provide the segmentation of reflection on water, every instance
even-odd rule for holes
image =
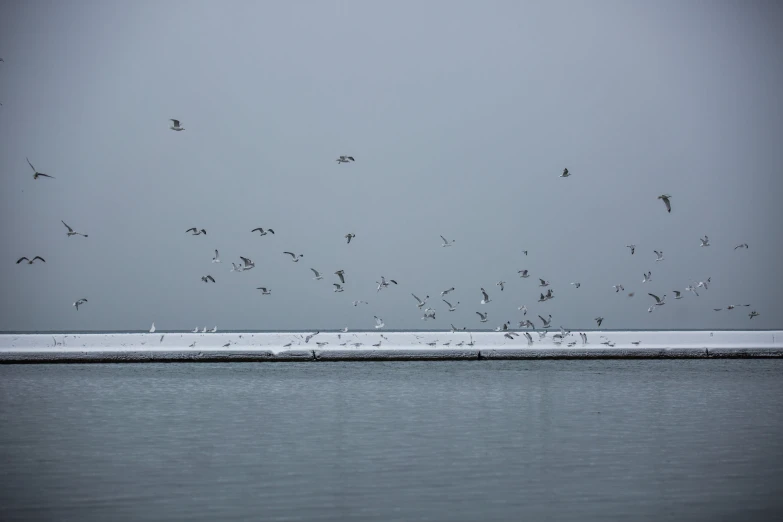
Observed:
[[[1,520],[249,520],[500,520],[776,520],[783,509],[783,360],[713,360],[709,361],[551,361],[274,364],[17,365],[0,367],[0,510]]]

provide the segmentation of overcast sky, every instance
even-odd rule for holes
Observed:
[[[530,317],[553,315],[553,326],[587,330],[600,314],[605,329],[783,328],[781,257],[783,175],[783,6],[776,2],[748,2],[296,1],[88,1],[0,3],[0,139],[2,264],[0,330],[146,330],[154,320],[159,331],[218,325],[219,329],[371,329],[378,314],[390,329],[492,328],[523,317],[516,307],[527,304]],[[411,294],[430,297],[438,319],[424,322]],[[550,280],[556,299],[538,304],[538,276]],[[229,272],[240,254],[256,261],[253,271]],[[697,298],[683,289],[710,276],[713,284]],[[648,314],[649,292],[668,295],[666,305]],[[56,179],[33,179],[25,158]],[[383,275],[400,283],[377,294],[375,282]],[[346,272],[345,292],[332,292],[338,268]],[[448,300],[461,305],[451,314],[438,294],[454,285]],[[90,237],[67,237],[60,219]],[[15,264],[16,258],[44,256],[46,264]],[[277,232],[260,238],[249,231],[259,225]],[[179,118],[186,131],[170,131],[168,118]],[[206,237],[185,234],[191,226],[207,229]],[[712,309],[747,303],[753,307],[717,312]],[[356,163],[336,164],[340,154],[354,155]],[[670,215],[657,195],[672,195]],[[493,302],[482,306],[480,288],[487,289]],[[78,297],[90,300],[77,313],[72,304]],[[479,323],[475,311],[489,312],[489,323]],[[305,254],[297,264],[282,252]],[[440,235],[457,241],[442,249]],[[269,286],[273,295],[261,296],[258,286]],[[656,262],[655,249],[664,251],[665,261]],[[314,282],[311,266],[325,275]],[[222,264],[210,262],[217,247]],[[699,248],[705,233],[712,246]],[[633,257],[624,245],[637,244]],[[217,283],[200,282],[209,273]],[[573,176],[558,177],[566,166]],[[525,267],[530,279],[516,276]]]

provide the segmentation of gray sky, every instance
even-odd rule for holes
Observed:
[[[2,250],[0,330],[138,330],[155,321],[160,331],[217,325],[221,329],[372,329],[376,313],[393,329],[497,326],[522,317],[516,306],[527,304],[530,317],[552,314],[555,327],[592,329],[596,315],[605,317],[604,328],[783,328],[781,253],[783,134],[783,6],[773,2],[450,2],[379,2],[33,1],[0,3],[0,168],[2,172]],[[672,290],[712,276],[711,289],[673,301]],[[411,294],[430,297],[439,319],[424,322]],[[557,298],[537,304],[539,276],[551,281]],[[230,274],[230,262],[242,255],[255,260],[255,270]],[[452,286],[459,310],[449,314],[438,292]],[[649,292],[669,295],[666,305],[648,315]],[[345,293],[332,292],[336,269],[346,270]],[[375,293],[380,275],[399,280],[399,286]],[[56,179],[34,179],[24,157]],[[21,256],[43,255],[47,264],[13,264]],[[90,238],[66,237],[61,219]],[[274,228],[275,236],[256,237],[249,231],[258,226]],[[356,163],[339,166],[334,160],[340,154],[354,154]],[[746,303],[754,307],[714,313],[713,308]],[[170,131],[168,118],[180,118],[185,132]],[[208,236],[185,235],[190,226],[206,227]],[[672,194],[672,214],[655,197]],[[305,254],[298,264],[281,253],[287,250]],[[490,292],[492,303],[480,306],[482,286]],[[441,248],[440,234],[457,241],[452,248]],[[83,296],[90,302],[77,312],[70,304]],[[489,311],[489,323],[479,324],[475,311]],[[310,266],[325,273],[324,281],[313,281]],[[223,264],[211,264],[214,248],[219,248]],[[656,264],[653,249],[664,250],[665,261]],[[698,247],[704,233],[710,236],[710,248]],[[516,277],[522,267],[531,270],[529,280]],[[272,296],[261,296],[257,286],[271,287]],[[567,180],[557,177],[565,166],[573,173]],[[199,281],[207,273],[218,281],[213,285]],[[343,236],[350,231],[358,236],[348,246]],[[652,282],[640,283],[646,270],[652,270]],[[638,244],[634,257],[624,246]],[[352,307],[357,298],[371,304]],[[732,250],[747,241],[749,250]]]

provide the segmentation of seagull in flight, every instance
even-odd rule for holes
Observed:
[[[725,308],[728,310],[731,310],[737,307],[748,307],[752,305],[748,304],[739,304],[737,305],[729,305]]]
[[[200,230],[195,227],[193,227],[185,231],[187,232],[185,233],[192,232],[192,235],[199,235],[203,234],[205,235],[207,234],[206,230],[202,228]]]
[[[335,276],[336,274],[344,285],[345,281],[344,276],[344,272],[343,270],[339,270],[335,272]]]
[[[376,329],[380,329],[384,327],[386,325],[385,324],[382,319],[377,316],[374,316],[374,318],[376,323],[375,327]]]
[[[356,237],[356,235],[352,233],[349,233],[344,236],[347,240],[347,244],[350,244],[352,238]]]
[[[624,291],[624,288],[622,284],[618,284],[620,285],[613,285],[614,290],[615,288],[616,293],[621,292],[619,291]]]
[[[752,318],[761,315],[754,310],[749,314],[749,318],[752,319]]]
[[[700,281],[697,286],[697,287],[704,288],[706,291],[708,288],[708,284],[711,283],[711,277],[708,277],[706,282],[704,281]]]
[[[661,251],[654,250],[654,254],[655,253],[657,257],[656,262],[664,260],[663,252]]]
[[[709,241],[709,239],[707,235],[705,235],[704,238],[700,238],[700,243],[701,241],[700,247],[703,247],[710,246]]]
[[[388,287],[390,282],[394,284],[398,284],[395,280],[391,279],[390,278],[389,282],[386,281],[384,276],[382,276],[380,282],[375,282],[378,284],[377,291],[378,292],[382,289]]]
[[[54,179],[54,177],[50,175],[43,173],[37,171],[28,158],[26,158],[27,161],[31,168],[34,172],[34,174],[33,178],[37,180],[40,176],[46,177]]]
[[[275,233],[273,229],[268,229],[264,230],[262,227],[258,227],[250,231],[252,232],[250,233],[258,231],[260,236],[264,236],[270,233],[274,235]]]
[[[441,246],[444,247],[449,247],[453,245],[453,243],[457,240],[450,240],[452,241],[447,240],[444,236],[441,235],[440,237],[442,238],[443,242]]]
[[[448,289],[443,291],[440,293],[441,297],[443,297],[451,292],[455,290],[455,289],[456,288],[452,287]]]
[[[544,287],[549,286],[550,282],[548,281],[542,280],[544,279],[539,278],[540,282],[539,286],[542,287]]]
[[[255,265],[253,261],[248,258],[241,256],[240,255],[240,260],[241,258],[245,266],[242,266],[241,271],[248,270],[249,270],[255,267]]]
[[[219,254],[217,249],[215,249],[215,253],[212,263],[220,263],[221,261],[219,258]]]
[[[580,282],[573,282],[569,284],[576,286],[575,287],[576,289],[580,288],[581,284]]]
[[[442,301],[448,305],[448,310],[451,312],[456,311],[456,306],[454,306],[450,303],[444,299]],[[457,306],[458,305],[461,303],[457,302]]]
[[[178,131],[182,131],[186,129],[180,125],[180,121],[176,119],[171,119],[169,120],[173,123],[170,127],[171,130]]]
[[[566,168],[565,167],[562,173],[559,177],[565,178],[570,176],[570,173],[568,169]]]
[[[257,287],[256,289],[260,290],[262,291],[262,295],[270,295],[272,291],[265,287]]]
[[[354,157],[350,156],[342,155],[337,158],[338,165],[340,163],[346,163],[353,162],[355,161]]]
[[[631,254],[632,256],[635,252],[635,249],[636,245],[634,244],[630,244],[632,245],[627,245],[625,246],[631,250]]]
[[[528,310],[527,309],[526,305],[521,305],[523,306],[518,307],[518,310],[523,312],[523,316],[526,315]]]
[[[664,294],[663,298],[659,298],[658,296],[651,293],[647,294],[652,297],[656,300],[655,306],[661,306],[665,304],[665,302],[666,294]]]
[[[486,304],[490,302],[490,299],[486,291],[482,288],[481,289],[481,293],[483,294],[483,298],[480,302],[480,304]]]
[[[743,243],[743,244],[738,245],[734,247],[734,250],[741,248],[748,249],[748,245],[747,243]]]
[[[649,282],[651,279],[651,271],[649,271],[645,274],[643,274],[643,283]]]
[[[487,322],[487,313],[476,312],[477,316],[478,314],[480,318],[480,322],[484,323]]]
[[[23,257],[19,258],[16,262],[16,264],[18,264],[24,260],[28,262],[28,264],[33,264],[35,260],[39,260],[43,262],[46,262],[43,258],[39,256],[35,256],[32,260],[27,258],[28,257]]]
[[[418,297],[413,294],[411,294],[417,301],[418,302],[417,307],[421,309],[426,303],[429,297],[428,295],[426,296],[424,300],[419,299]]]
[[[206,283],[211,281],[212,282],[213,282],[214,284],[215,280],[211,275],[201,276],[201,280]]]
[[[89,301],[85,298],[81,298],[74,302],[73,305],[76,309],[78,311],[80,305],[81,305],[88,302]]]
[[[541,315],[537,316],[542,320],[543,326],[543,328],[549,328],[552,318],[551,314],[549,314],[548,319],[544,319]]]
[[[498,281],[496,284],[496,286],[499,286],[502,292],[504,289],[505,281]]]
[[[357,306],[360,304],[370,304],[366,301],[360,300],[356,300],[352,302],[353,306]]]
[[[528,278],[529,276],[529,270],[525,269],[521,270],[519,270],[518,273],[520,274],[520,278]]]
[[[69,237],[73,235],[79,235],[85,237],[89,237],[87,236],[89,235],[76,232],[69,226],[63,221],[61,220],[64,226],[68,229],[67,236]]]
[[[604,319],[604,318],[599,316],[594,319],[597,323],[597,326],[600,327]]]
[[[657,197],[659,198],[656,199],[662,199],[664,203],[668,212],[670,213],[671,211],[671,205],[670,200],[671,196],[669,195],[664,194]]]
[[[292,261],[294,262],[298,262],[303,256],[302,254],[298,255],[295,254],[291,252],[285,252],[283,253],[289,255],[292,257]]]
[[[312,279],[317,280],[322,280],[323,278],[319,272],[313,268],[309,269],[314,273],[315,277]]]
[[[696,290],[696,287],[692,286],[694,285],[690,285],[685,288],[686,291],[690,291],[692,292],[698,297],[699,295]]]
[[[334,292],[343,292],[344,290],[341,285],[342,284],[334,283],[333,284],[334,288]]]
[[[675,295],[675,299],[682,299],[681,292],[677,290],[673,290],[673,292]]]

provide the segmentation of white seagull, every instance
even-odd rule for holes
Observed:
[[[349,233],[344,236],[347,240],[347,244],[350,244],[352,238],[356,237],[356,235],[352,233]]]
[[[211,275],[201,276],[201,280],[206,283],[211,281],[212,282],[213,282],[214,284],[215,280]]]
[[[744,244],[736,245],[738,246],[734,247],[734,250],[741,248],[748,249],[748,244],[746,243],[742,243]]]
[[[212,263],[220,263],[221,261],[219,258],[219,254],[217,249],[215,249],[215,253]]]
[[[303,256],[302,254],[298,255],[295,254],[291,252],[285,252],[283,253],[289,255],[292,257],[292,261],[294,262],[298,262]]]
[[[575,287],[576,289],[580,288],[581,284],[580,282],[573,282],[569,284],[576,286]]]
[[[619,291],[624,291],[624,288],[622,284],[618,284],[620,285],[613,285],[614,290],[615,288],[616,293],[621,292]]]
[[[450,303],[444,299],[443,298],[443,302],[447,304],[449,308],[447,309],[451,312],[456,311],[456,306],[454,306]],[[457,302],[457,306],[458,305],[461,303]]]
[[[255,267],[255,265],[253,261],[248,258],[241,256],[240,255],[240,259],[242,259],[244,266],[242,267],[242,271],[247,270],[249,270]]]
[[[631,256],[632,255],[635,253],[635,249],[636,245],[634,244],[630,244],[632,245],[626,245],[627,248],[630,248],[631,252]]]
[[[156,331],[155,324],[154,322],[153,322],[151,327],[149,331],[150,333],[154,333]]]
[[[523,305],[519,307],[518,308],[519,311],[523,311],[523,315],[526,315],[528,310],[527,309],[526,305]]]
[[[704,288],[706,291],[708,288],[708,284],[711,283],[711,277],[708,277],[706,282],[704,281],[700,281],[697,286],[697,287]]]
[[[69,237],[75,235],[79,235],[84,237],[88,237],[88,235],[87,234],[83,234],[76,232],[69,226],[63,221],[61,220],[64,226],[68,229],[67,236]]]
[[[657,257],[656,262],[664,260],[663,252],[661,251],[654,250],[654,254],[655,253]]]
[[[542,320],[543,324],[543,328],[549,328],[550,326],[551,321],[552,317],[551,314],[549,314],[548,319],[544,319],[541,315],[537,316]]]
[[[692,284],[685,288],[686,291],[690,291],[692,292],[698,297],[699,295],[696,290],[696,286],[695,288]]]
[[[355,161],[354,157],[345,155],[341,155],[336,160],[338,164],[341,163],[346,163],[353,162]]]
[[[649,271],[645,274],[643,274],[643,283],[649,282],[651,279],[651,271]]]
[[[312,279],[317,280],[322,280],[323,278],[319,272],[313,268],[309,269],[314,273],[315,277]]]
[[[710,246],[709,241],[709,239],[707,235],[705,235],[704,238],[700,238],[700,243],[701,241],[700,247],[703,247]]]
[[[528,278],[529,276],[529,270],[525,269],[521,270],[519,270],[518,273],[519,273],[521,278]]]
[[[34,172],[34,176],[33,176],[36,180],[41,176],[50,178],[55,179],[53,176],[43,173],[37,171],[28,158],[26,158],[27,162]]]
[[[264,230],[262,227],[258,227],[250,231],[252,232],[250,233],[258,231],[260,236],[264,236],[270,233],[274,235],[275,234],[274,230],[270,229],[268,229]]]
[[[269,290],[265,287],[257,287],[257,289],[262,291],[262,295],[269,295],[271,294],[271,290]]]
[[[452,246],[455,241],[456,240],[450,240],[452,241],[447,240],[444,236],[441,235],[440,237],[442,238],[443,242],[442,247],[447,247]]]
[[[180,125],[180,121],[176,119],[171,119],[169,120],[173,123],[170,127],[171,130],[178,131],[182,131],[186,129]]]
[[[539,286],[542,287],[544,287],[549,286],[550,282],[548,281],[542,280],[544,279],[539,278],[540,282]]]
[[[205,235],[207,234],[206,230],[202,228],[200,230],[195,227],[193,227],[185,231],[187,232],[185,233],[192,232],[192,235],[199,235],[203,234]]]
[[[566,168],[565,167],[562,173],[559,177],[565,178],[570,176],[570,173],[568,169]]]
[[[651,293],[647,293],[656,300],[655,306],[661,306],[665,304],[665,302],[666,294],[664,294],[663,298],[659,298],[659,297]]]
[[[499,286],[502,292],[504,289],[505,281],[498,281],[496,284],[496,286]]]
[[[76,309],[78,311],[80,305],[81,305],[88,302],[89,301],[85,298],[81,298],[74,302],[73,305]]]
[[[669,195],[664,194],[657,197],[659,198],[656,199],[661,199],[664,203],[668,212],[671,213],[671,205],[670,200],[671,196]]]
[[[382,319],[377,316],[374,316],[376,324],[375,327],[376,329],[380,329],[384,327],[385,325]]]
[[[599,316],[594,319],[597,323],[597,326],[600,327],[604,319],[604,318]]]
[[[333,283],[334,288],[334,292],[343,292],[344,290],[341,285],[337,283]]]
[[[429,297],[428,294],[423,301],[416,296],[417,295],[411,294],[417,301],[418,302],[417,307],[421,309],[426,303]]]
[[[480,302],[480,304],[486,304],[490,302],[490,299],[486,291],[482,288],[481,289],[481,293],[483,294],[483,298]]]
[[[681,292],[677,290],[673,290],[673,291],[675,295],[675,299],[682,299]]]
[[[476,314],[480,316],[480,322],[484,323],[487,322],[487,313],[476,312]]]
[[[453,287],[450,288],[441,292],[441,297],[443,297],[449,293],[455,290],[455,288]]]
[[[341,282],[342,283],[344,284],[345,283],[344,274],[344,270],[341,269],[341,270],[336,271],[335,274],[336,275],[338,276]]]

